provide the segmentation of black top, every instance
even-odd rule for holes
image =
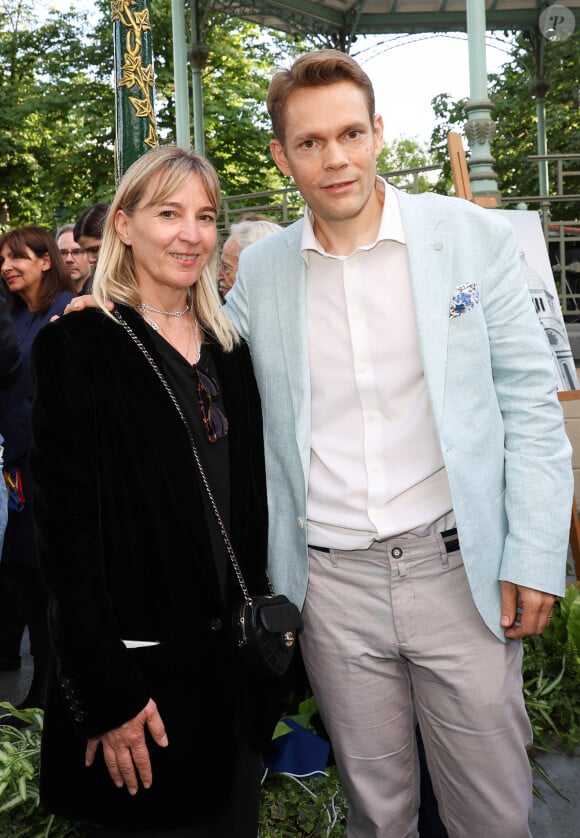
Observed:
[[[219,438],[214,442],[209,441],[204,425],[198,398],[198,379],[196,370],[197,366],[219,386],[217,369],[209,347],[206,343],[202,344],[198,365],[192,365],[166,340],[145,321],[163,362],[163,371],[180,405],[193,436],[206,476],[226,530],[229,530],[230,518],[230,504],[229,489],[230,483],[228,437]],[[206,508],[207,520],[216,524],[210,527],[211,546],[222,592],[225,596],[228,565],[230,561],[212,508],[192,453],[192,466],[199,476],[201,493]],[[216,398],[220,408],[224,411],[221,389]]]
[[[0,281],[0,386],[6,384],[16,372],[20,363],[20,352],[17,344],[17,340],[13,322],[4,292],[2,283]]]

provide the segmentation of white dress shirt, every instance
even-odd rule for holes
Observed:
[[[306,214],[301,250],[307,266],[307,307],[312,399],[311,454],[308,501],[308,544],[346,550],[365,548],[373,542],[406,532],[425,534],[454,526],[451,497],[424,376],[419,349],[406,243],[395,189],[377,177],[377,187],[386,193],[379,232],[376,240],[346,256],[328,254],[315,238],[310,211]]]

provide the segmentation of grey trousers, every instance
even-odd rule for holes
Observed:
[[[530,838],[528,820],[532,804],[532,778],[527,752],[532,733],[523,700],[521,670],[521,642],[502,643],[486,628],[474,605],[459,550],[447,555],[441,537],[405,535],[361,551],[309,551],[309,580],[301,645],[307,673],[329,737],[349,805],[348,838],[418,838],[419,776],[415,726],[419,722],[440,814],[450,838]]]

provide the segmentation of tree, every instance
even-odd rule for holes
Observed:
[[[203,22],[202,37],[207,54],[202,73],[206,154],[218,172],[224,193],[229,195],[267,190],[285,185],[269,154],[270,122],[265,105],[269,81],[275,69],[291,55],[304,49],[304,42],[284,34],[262,28],[256,24],[215,13]],[[174,140],[175,108],[173,49],[170,0],[157,0],[152,6],[152,20],[156,81],[156,110],[160,135],[167,140]],[[192,93],[190,85],[189,95],[191,103]],[[187,14],[186,25],[191,25]]]
[[[528,157],[537,154],[537,125],[536,102],[531,89],[537,74],[537,57],[543,50],[543,65],[541,76],[550,83],[545,99],[547,148],[549,154],[578,153],[580,138],[580,121],[578,75],[578,66],[580,58],[580,32],[576,31],[568,40],[559,42],[542,41],[538,33],[520,32],[515,39],[511,59],[504,67],[502,73],[490,76],[489,95],[495,109],[496,133],[491,146],[500,193],[505,196],[539,195],[538,166],[530,164]],[[437,122],[431,137],[431,149],[437,161],[444,165],[444,179],[439,182],[438,191],[446,191],[449,183],[449,166],[446,142],[448,132],[452,129],[461,133],[465,119],[465,101],[455,101],[445,93],[432,100]],[[578,211],[577,205],[562,203],[553,205],[552,214],[555,220],[573,217]],[[580,178],[567,180],[566,192],[580,193]],[[554,176],[552,171],[552,191],[554,191]]]
[[[51,13],[40,23],[30,0],[6,0],[0,12],[0,163],[1,201],[7,205],[11,226],[35,222],[50,227],[74,213],[109,194],[113,186],[112,156],[113,152],[112,92],[109,80],[111,67],[103,64],[88,35],[90,31],[84,14],[72,11],[65,14]]]
[[[426,146],[414,138],[403,136],[390,143],[385,144],[377,159],[377,172],[386,173],[406,169],[420,168],[426,166],[435,165],[432,155]],[[418,174],[418,192],[428,191],[433,188],[429,177],[424,174]],[[405,188],[412,182],[408,175],[403,176],[391,176],[388,181],[399,187]]]
[[[65,220],[73,220],[88,205],[98,201],[108,202],[114,193],[115,96],[113,85],[113,47],[110,0],[97,0],[90,14],[73,10],[60,13],[52,11],[41,20],[34,0],[5,0],[0,12],[0,173],[0,207],[6,203],[11,227],[34,222],[53,229]],[[206,153],[218,171],[225,194],[237,194],[281,187],[284,183],[269,154],[270,125],[265,105],[269,79],[277,64],[304,46],[300,41],[227,16],[213,15],[204,22],[203,40],[207,46],[207,61],[203,71]],[[158,130],[163,142],[175,141],[175,101],[170,0],[156,0],[151,6]]]

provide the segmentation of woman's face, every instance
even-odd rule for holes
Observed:
[[[40,292],[40,287],[44,272],[51,267],[50,257],[47,253],[40,257],[35,254],[30,248],[25,247],[25,256],[15,256],[8,244],[4,244],[0,252],[0,270],[2,277],[10,291],[19,295],[24,300],[29,310],[35,310]]]
[[[151,183],[131,217],[121,210],[116,213],[115,222],[117,233],[123,242],[132,248],[137,277],[144,300],[153,299],[161,292],[170,289],[181,292],[195,283],[199,278],[215,247],[217,238],[216,222],[217,212],[198,174],[193,172],[187,176],[179,187],[160,204],[150,205],[157,181]]]
[[[80,235],[77,244],[82,248],[85,253],[89,266],[91,274],[92,276],[94,274],[98,258],[99,251],[101,243],[101,239],[90,236]]]

